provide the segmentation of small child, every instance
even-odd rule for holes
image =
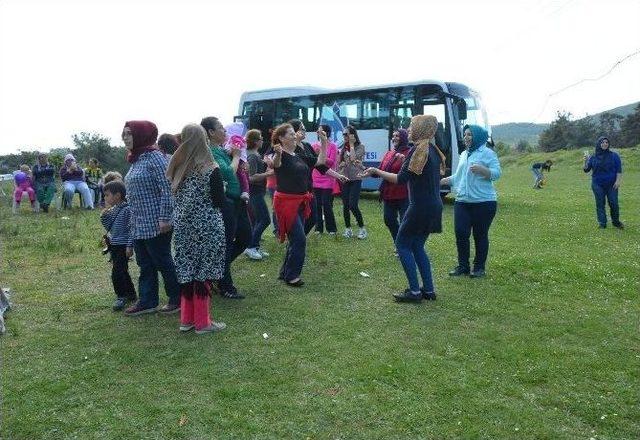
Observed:
[[[235,122],[225,127],[227,134],[227,141],[223,147],[229,152],[234,148],[240,150],[240,159],[236,175],[239,181],[241,193],[240,198],[246,202],[248,202],[250,197],[249,192],[250,187],[249,182],[248,163],[247,144],[244,138],[245,130],[245,125],[241,122]]]
[[[129,232],[131,211],[125,199],[126,195],[125,184],[120,180],[113,180],[104,185],[104,197],[107,208],[101,213],[101,222],[106,231],[104,238],[106,246],[105,252],[109,252],[112,264],[112,272],[111,276],[114,289],[117,298],[114,303],[113,310],[118,311],[122,310],[128,302],[134,302],[136,298],[136,292],[128,270],[128,261],[133,253],[133,240]]]
[[[554,163],[550,160],[546,160],[545,162],[537,162],[532,165],[531,170],[534,176],[534,184],[533,189],[541,189],[544,183],[544,177],[543,170],[549,172],[551,167]]]
[[[24,164],[20,166],[20,170],[16,172],[14,176],[15,188],[14,194],[15,206],[14,213],[18,213],[23,193],[23,192],[27,192],[34,213],[37,209],[35,204],[36,198],[36,194],[33,188],[32,176],[30,168],[28,165]]]
[[[110,171],[106,173],[105,174],[103,178],[104,185],[105,185],[110,182],[116,180],[122,181],[123,183],[123,178],[121,174],[119,172],[115,171]],[[104,187],[103,190],[104,192]]]

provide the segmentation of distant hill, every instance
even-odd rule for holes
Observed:
[[[537,145],[539,135],[544,130],[549,127],[549,123],[543,124],[539,124],[523,122],[524,123],[508,123],[492,126],[492,138],[496,143],[500,141],[510,145],[515,145],[520,140],[525,140],[532,145]]]
[[[523,122],[521,123],[508,123],[492,126],[492,137],[495,142],[501,141],[507,144],[512,145],[516,144],[519,140],[526,140],[532,145],[537,145],[539,136],[542,131],[549,127],[549,124],[539,124]],[[633,113],[635,108],[638,104],[638,102],[633,103],[611,109],[597,114],[586,116],[586,118],[592,119],[597,121],[602,113],[606,112],[626,116]]]

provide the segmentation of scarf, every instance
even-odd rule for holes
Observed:
[[[133,149],[127,153],[127,161],[130,163],[135,163],[140,155],[146,152],[157,150],[156,142],[158,134],[158,130],[155,124],[149,121],[127,121],[124,126],[130,128],[133,139]]]
[[[211,168],[218,167],[208,146],[206,134],[203,128],[197,124],[189,124],[183,128],[181,135],[182,143],[177,149],[172,156],[166,171],[166,175],[171,184],[171,188],[174,193],[177,191],[183,181],[191,172]]]
[[[595,155],[598,156],[605,154],[609,152],[611,147],[610,146],[605,150],[604,151],[601,147],[603,141],[606,140],[610,143],[609,139],[608,138],[604,136],[600,136],[597,141],[595,147]]]
[[[475,151],[482,146],[485,145],[488,139],[488,132],[482,127],[475,125],[465,125],[463,129],[463,134],[468,128],[472,134],[472,145],[467,148],[468,152],[468,157]]]
[[[440,170],[441,175],[444,175],[446,158],[440,149],[434,144],[429,143],[436,133],[438,125],[436,117],[431,115],[417,115],[412,118],[410,125],[411,129],[411,138],[415,145],[413,154],[408,165],[408,169],[416,175],[421,175],[428,159],[429,149],[431,147],[435,148],[441,159]]]

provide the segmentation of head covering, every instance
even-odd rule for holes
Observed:
[[[66,164],[77,161],[76,160],[74,156],[72,155],[74,154],[69,153],[70,154],[65,155],[64,159],[64,163]]]
[[[245,125],[241,122],[235,122],[224,127],[227,134],[227,139],[224,146],[225,150],[230,152],[233,148],[240,149],[240,160],[247,162],[247,146],[246,142],[244,138],[245,132]]]
[[[133,139],[133,148],[127,155],[127,161],[130,163],[137,161],[138,157],[142,154],[149,151],[157,150],[157,146],[155,145],[158,134],[157,126],[153,122],[147,121],[127,121],[124,126],[130,128]]]
[[[600,136],[597,141],[595,147],[595,154],[598,155],[607,154],[605,153],[609,152],[610,148],[603,150],[601,147],[602,141],[607,140],[610,144],[610,141],[608,137],[604,136]]]
[[[472,153],[480,147],[486,144],[489,136],[487,131],[482,127],[475,125],[468,124],[464,126],[463,132],[468,129],[472,132],[472,145],[468,149],[468,154]]]
[[[184,179],[193,171],[198,171],[206,169],[218,167],[207,144],[207,136],[203,127],[198,124],[188,124],[183,129],[181,135],[182,143],[174,153],[169,163],[166,173],[167,178],[170,180],[172,192],[176,192]]]
[[[415,174],[421,175],[424,167],[428,159],[429,149],[431,147],[435,148],[441,159],[440,170],[442,174],[446,159],[444,155],[436,145],[430,143],[436,132],[438,124],[436,116],[430,115],[417,115],[412,117],[410,125],[411,131],[411,139],[415,145],[415,149],[408,165],[408,169]]]
[[[397,146],[394,148],[399,149],[403,149],[408,147],[409,140],[408,137],[408,131],[405,129],[399,128],[401,129],[395,130],[397,131],[399,136],[399,140]]]

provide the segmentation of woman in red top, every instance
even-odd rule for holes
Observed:
[[[390,232],[395,243],[400,223],[408,206],[408,192],[406,184],[394,184],[383,180],[380,186],[380,195],[383,202],[384,214],[384,221]],[[403,129],[394,130],[391,140],[393,148],[385,154],[381,162],[380,169],[389,173],[398,174],[409,151],[408,136],[407,130]]]

